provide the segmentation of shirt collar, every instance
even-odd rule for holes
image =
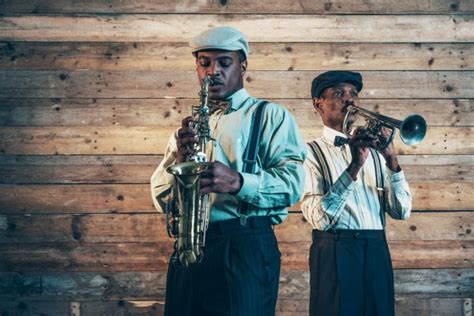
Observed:
[[[348,137],[344,134],[338,131],[326,126],[324,126],[323,131],[323,140],[330,144],[334,146],[335,137],[338,136],[345,138],[347,138]]]
[[[235,111],[241,108],[250,97],[248,93],[245,88],[243,88],[237,91],[228,98],[227,97],[226,101],[230,102],[231,106],[231,108],[230,106],[231,111]]]

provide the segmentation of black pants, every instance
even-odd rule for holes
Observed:
[[[394,314],[394,286],[392,265],[388,247],[383,230],[342,230],[327,232],[313,230],[313,243],[310,250],[310,310],[310,316],[361,315],[365,316],[374,315],[389,316]]]
[[[246,225],[241,225],[239,219],[224,221],[210,224],[207,234],[203,260],[198,264],[191,265],[188,269],[182,266],[175,260],[170,260],[167,279],[165,309],[165,315],[170,316],[228,315],[259,316],[274,315],[278,291],[280,267],[280,254],[275,236],[268,217],[252,217],[247,219]]]

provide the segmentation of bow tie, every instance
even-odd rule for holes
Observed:
[[[343,146],[349,143],[349,139],[339,136],[336,136],[334,141],[334,145],[337,147]]]
[[[226,113],[231,106],[231,103],[229,99],[229,101],[217,100],[213,100],[209,99],[208,102],[209,110],[209,114],[211,115],[215,112],[220,109]]]

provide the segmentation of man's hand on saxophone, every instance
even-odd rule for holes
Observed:
[[[202,195],[207,194],[212,192],[217,193],[228,193],[233,194],[238,193],[243,183],[243,179],[239,172],[228,167],[218,161],[216,162],[207,162],[208,168],[201,175],[201,180],[200,184],[201,188],[200,193]],[[186,157],[192,156],[195,152],[194,145],[198,143],[197,131],[192,127],[193,118],[189,116],[182,120],[182,126],[178,131],[177,143],[178,151],[176,161],[176,163],[186,162]]]
[[[227,193],[234,194],[240,191],[243,184],[243,178],[239,172],[226,166],[217,160],[216,162],[208,162],[208,168],[201,174],[201,178],[200,187],[201,185],[200,194],[202,195],[213,192],[216,193]]]
[[[188,116],[182,120],[182,125],[177,134],[177,144],[178,150],[176,159],[176,163],[186,162],[186,158],[191,156],[195,154],[195,144],[197,144],[199,140],[197,135],[197,131],[192,127],[191,127],[193,120],[192,116]]]

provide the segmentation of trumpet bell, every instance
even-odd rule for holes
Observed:
[[[421,142],[424,138],[426,134],[427,129],[427,125],[425,119],[421,116],[417,114],[408,116],[401,124],[400,127],[400,136],[403,142],[408,145],[415,145]]]

